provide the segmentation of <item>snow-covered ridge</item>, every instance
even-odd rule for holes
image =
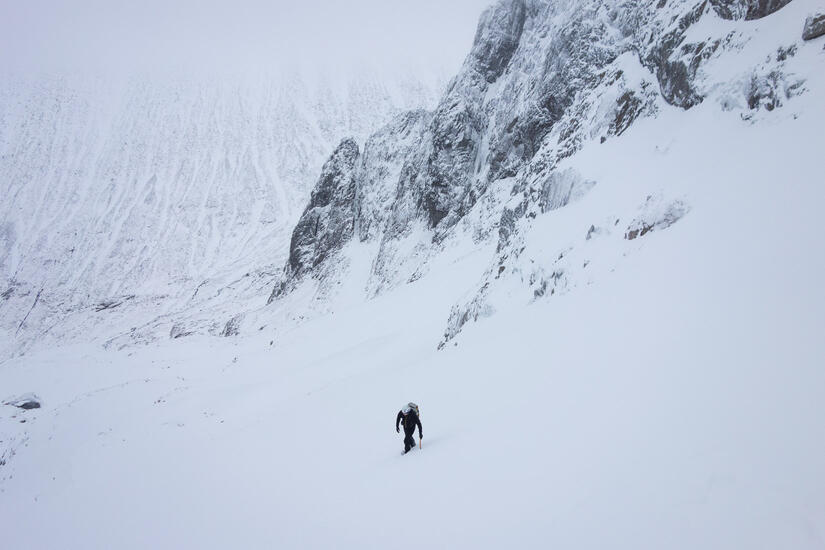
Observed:
[[[288,236],[329,149],[346,134],[362,139],[396,113],[433,104],[440,87],[437,74],[427,82],[414,76],[338,75],[323,77],[287,72],[266,77],[241,79],[190,76],[113,79],[85,77],[26,77],[14,74],[0,81],[0,327],[4,335],[0,352],[25,349],[31,342],[88,335],[94,325],[120,332],[192,303],[250,273],[266,273],[285,258]],[[119,311],[135,305],[133,319],[118,318]]]

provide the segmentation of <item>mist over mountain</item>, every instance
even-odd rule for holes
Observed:
[[[455,71],[472,40],[477,15],[489,4],[486,0],[457,0],[447,3],[430,0],[411,2],[309,0],[303,2],[244,0],[228,3],[216,0],[176,0],[172,2],[148,0],[139,4],[96,0],[33,0],[6,4],[0,26],[0,68],[12,68],[26,73],[95,71],[106,76],[158,71],[257,74],[275,68],[333,71],[342,68],[349,72],[368,66],[374,68],[410,67]]]
[[[3,247],[0,260],[4,291],[3,326],[11,337],[4,340],[3,349],[42,340],[50,333],[77,329],[78,321],[64,328],[61,318],[139,302],[153,317],[189,302],[217,280],[227,284],[251,272],[268,271],[285,256],[286,240],[328,150],[345,135],[364,135],[400,111],[432,104],[441,86],[437,73],[427,81],[399,75],[397,81],[371,75],[353,75],[311,80],[292,72],[277,77],[245,81],[185,77],[146,80],[136,77],[122,82],[84,77],[6,79],[2,85],[0,115],[0,186],[5,199],[0,207]]]

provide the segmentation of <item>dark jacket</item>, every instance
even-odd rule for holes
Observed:
[[[405,415],[403,411],[399,411],[396,420],[396,429],[398,430],[400,422],[403,420],[404,431],[408,434],[412,434],[417,426],[419,431],[419,438],[422,438],[422,429],[420,419],[414,410],[410,410],[410,412]]]

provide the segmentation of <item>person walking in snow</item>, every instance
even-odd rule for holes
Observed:
[[[399,424],[403,419],[403,425],[405,434],[404,445],[404,452],[405,454],[415,447],[415,442],[413,438],[416,425],[419,431],[419,439],[423,439],[421,422],[419,416],[419,407],[414,403],[410,401],[398,414],[396,420],[396,431],[400,433]]]

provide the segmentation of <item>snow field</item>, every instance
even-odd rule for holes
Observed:
[[[435,351],[452,303],[468,293],[493,254],[490,245],[452,244],[420,280],[365,302],[357,298],[370,253],[351,247],[352,287],[340,292],[331,313],[277,332],[272,346],[272,327],[233,339],[194,337],[119,351],[81,345],[59,348],[5,362],[0,370],[2,398],[34,390],[44,401],[41,409],[25,412],[0,406],[0,429],[16,452],[0,470],[0,505],[4,546],[110,548],[248,547],[307,548],[822,548],[825,537],[825,434],[822,312],[825,308],[821,205],[825,197],[818,164],[824,113],[819,87],[790,106],[804,116],[783,113],[753,126],[711,104],[638,122],[622,139],[586,148],[568,164],[597,185],[580,201],[536,219],[525,256],[553,259],[561,249],[589,266],[572,272],[569,291],[533,301],[517,277],[506,278],[491,299],[497,314],[470,325],[442,351]],[[650,195],[686,201],[691,211],[670,227],[627,241],[623,231]],[[421,405],[425,447],[402,458],[402,436],[392,431],[396,412],[410,399]],[[585,241],[590,224],[607,229]],[[265,308],[260,319],[282,314]],[[613,229],[603,220],[622,219]]]

